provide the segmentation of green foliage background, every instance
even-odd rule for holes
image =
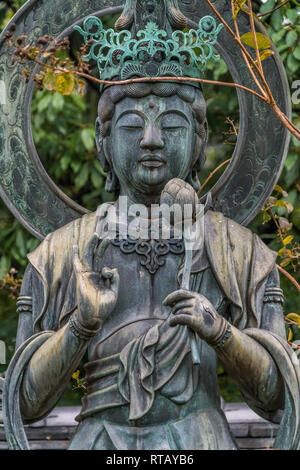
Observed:
[[[32,107],[32,121],[34,138],[40,158],[49,174],[68,196],[93,211],[101,202],[113,199],[113,195],[107,194],[104,190],[105,176],[96,158],[97,154],[94,139],[94,124],[96,117],[98,91],[87,85],[85,96],[80,96],[74,93],[70,96],[63,96],[57,92],[35,91]],[[212,170],[225,160],[231,157],[234,148],[235,136],[228,134],[231,126],[225,122],[228,116],[238,126],[239,117],[237,97],[235,90],[228,87],[209,85],[204,90],[208,105],[208,118],[210,136],[205,167],[201,172],[200,179],[203,182]],[[300,4],[293,0],[280,9],[262,18],[270,36],[278,49],[284,63],[290,86],[299,78],[300,62]],[[4,279],[12,267],[18,272],[12,276],[20,280],[27,264],[26,254],[34,249],[39,243],[18,223],[0,200],[0,279]],[[300,142],[292,138],[288,156],[279,183],[289,193],[285,199],[295,207],[289,216],[284,207],[276,208],[277,214],[288,218],[294,224],[289,234],[294,235],[294,240],[300,242]],[[17,324],[15,289],[14,281],[8,277],[0,289],[0,338],[7,342],[7,361],[13,354]],[[281,247],[273,221],[263,224],[263,212],[251,224],[250,228],[260,235],[270,248],[278,251]],[[295,288],[283,275],[281,279],[286,299],[285,314],[292,312],[300,314],[300,297]],[[26,0],[0,1],[0,32],[16,11],[24,4]],[[227,401],[241,400],[236,387],[220,367],[220,385],[222,394]],[[224,81],[233,81],[222,59],[218,65],[212,64],[208,67],[207,78]],[[259,1],[253,2],[257,12],[265,13],[284,2],[273,0],[263,3]],[[78,403],[78,398],[82,391],[75,391],[70,387],[60,404]],[[300,102],[293,105],[293,122],[300,127]],[[286,269],[300,282],[300,269],[296,272],[289,264]],[[294,339],[300,339],[300,331],[297,325],[292,326]],[[221,173],[220,171],[210,182],[210,187],[215,183]],[[112,26],[115,18],[106,18],[107,25]],[[279,197],[277,191],[274,196]]]

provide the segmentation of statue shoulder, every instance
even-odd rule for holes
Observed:
[[[94,232],[96,223],[97,212],[92,212],[86,214],[79,218],[74,220],[53,232],[49,233],[46,237],[34,251],[28,254],[29,261],[35,266],[39,264],[47,262],[51,258],[56,260],[60,258],[64,259],[71,256],[72,249],[73,245],[78,245],[80,249],[82,249]]]
[[[247,250],[252,246],[255,246],[257,250],[267,253],[269,258],[276,259],[277,253],[269,248],[267,246],[260,238],[257,234],[253,233],[250,229],[225,216],[220,212],[209,210],[205,216],[205,224],[206,236],[209,236],[209,233],[216,234],[217,238],[229,238],[232,249],[240,252]]]

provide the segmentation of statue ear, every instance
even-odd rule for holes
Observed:
[[[104,172],[109,172],[111,168],[111,167],[107,159],[104,151],[103,138],[101,134],[101,122],[99,117],[97,117],[95,125],[95,135],[96,145],[98,153],[97,157],[102,167]]]
[[[99,117],[97,117],[95,127],[95,133],[96,145],[98,153],[97,157],[103,169],[103,171],[107,173],[105,188],[106,192],[117,192],[119,189],[119,182],[117,177],[112,167],[112,166],[107,157],[104,150],[104,145],[103,138],[101,132],[101,122]]]
[[[198,192],[201,186],[198,176],[198,171],[200,171],[204,164],[206,159],[205,152],[206,147],[208,139],[208,132],[207,121],[205,121],[204,126],[204,133],[202,139],[201,146],[199,152],[198,157],[194,166],[187,177],[186,180],[193,188],[196,192]]]
[[[205,119],[204,128],[204,133],[202,138],[201,147],[200,149],[198,158],[195,165],[196,170],[201,170],[206,160],[205,152],[208,140],[208,127],[207,122]]]

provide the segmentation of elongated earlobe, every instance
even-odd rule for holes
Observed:
[[[102,167],[104,172],[108,172],[110,169],[110,165],[105,155],[103,141],[104,140],[101,134],[101,122],[99,118],[100,117],[97,117],[95,125],[95,135],[96,145],[98,153],[97,157]]]
[[[192,168],[188,176],[187,175],[186,182],[187,182],[191,185],[196,192],[200,189],[200,183],[196,167],[195,167],[193,168]]]
[[[97,157],[103,169],[103,171],[107,173],[105,188],[106,191],[111,193],[119,191],[119,182],[117,177],[110,163],[107,158],[104,148],[104,140],[101,133],[101,122],[99,116],[96,120],[95,129],[95,133],[96,145],[98,153]]]
[[[205,121],[204,126],[204,133],[202,139],[201,145],[198,158],[196,163],[195,166],[196,170],[201,170],[206,160],[206,157],[205,152],[207,144],[208,138],[208,128],[207,121]]]

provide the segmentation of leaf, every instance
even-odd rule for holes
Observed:
[[[0,279],[3,279],[5,276],[9,271],[11,263],[11,259],[7,255],[3,255],[1,258],[0,263]]]
[[[293,73],[295,73],[299,68],[299,61],[295,59],[293,55],[291,53],[289,56],[288,54],[287,65],[289,70]]]
[[[292,24],[296,24],[296,23],[299,18],[298,12],[297,9],[293,9],[289,8],[286,12],[287,18],[289,19]]]
[[[248,0],[235,0],[234,3],[234,8],[233,19],[235,19],[236,18],[238,13],[242,7],[246,2]]]
[[[70,72],[68,73],[61,74],[57,76],[56,81],[57,91],[62,95],[71,95],[74,90],[75,86],[75,81],[74,74]]]
[[[285,246],[291,243],[291,242],[294,238],[294,236],[292,235],[290,235],[286,237],[283,241],[283,245]]]
[[[56,90],[57,86],[56,85],[56,76],[54,72],[50,71],[48,71],[43,80],[43,85],[47,90],[52,91]]]
[[[271,47],[271,42],[269,38],[261,33],[255,32],[255,35],[257,40],[258,48],[261,49],[267,49]],[[254,41],[252,32],[244,33],[241,37],[242,42],[247,45],[253,48],[255,48],[255,43]]]
[[[58,92],[55,92],[53,96],[52,101],[53,108],[57,111],[62,111],[62,110],[64,106],[64,99],[62,95]]]
[[[293,205],[289,202],[286,202],[285,200],[285,207],[289,215],[290,214],[292,213],[294,209]]]
[[[278,219],[281,230],[286,233],[287,232],[292,229],[293,225],[293,224],[289,222],[289,220],[284,217],[279,217],[279,219]]]
[[[274,190],[281,193],[283,196],[284,197],[288,197],[288,193],[279,185],[277,185],[279,184],[275,185]]]
[[[66,171],[68,167],[71,160],[71,159],[70,155],[67,155],[63,156],[60,160],[60,164],[63,171]]]
[[[271,19],[271,26],[277,31],[279,31],[280,30],[282,26],[283,20],[284,19],[282,9],[278,9],[272,14]]]
[[[83,129],[81,133],[81,138],[84,145],[87,151],[90,151],[94,149],[95,143],[94,138],[91,133],[89,129]]]
[[[294,165],[298,163],[298,155],[295,153],[289,153],[288,157],[287,158],[285,163],[285,167],[288,171],[292,169],[292,167],[294,172]]]
[[[300,60],[300,41],[299,43],[296,47],[293,52],[293,56],[298,60]]]
[[[296,42],[298,38],[298,35],[296,31],[292,30],[288,32],[286,38],[286,43],[289,47],[293,46]]]
[[[288,341],[292,341],[293,337],[293,332],[291,328],[288,328]]]
[[[280,264],[281,267],[286,267],[291,263],[291,259],[289,258],[285,258]]]
[[[287,211],[289,215],[293,210],[294,209],[293,205],[289,202],[286,201],[282,199],[280,200],[278,200],[274,205],[274,207],[284,207]]]
[[[270,221],[271,219],[271,215],[266,211],[264,211],[263,214],[263,221],[262,223],[264,224]]]
[[[77,82],[78,92],[80,96],[84,96],[86,88],[86,83],[82,80],[78,79]]]
[[[287,315],[286,314],[286,318],[287,318],[295,322],[300,325],[300,315],[299,315],[295,313],[291,313]]]
[[[16,246],[18,249],[21,256],[26,257],[27,251],[26,253],[26,248],[25,239],[22,231],[20,230],[18,230],[16,236]]]
[[[39,101],[38,106],[38,112],[41,113],[45,110],[46,110],[50,103],[51,99],[51,95],[49,94],[47,94]]]
[[[89,164],[87,163],[85,163],[79,172],[75,179],[75,184],[77,189],[81,189],[86,183],[88,179],[89,173]]]
[[[271,56],[272,55],[274,55],[274,51],[273,51],[269,49],[268,50],[264,50],[261,52],[260,53],[260,57],[261,61],[262,61]]]
[[[94,188],[98,189],[102,187],[103,185],[103,180],[102,176],[97,172],[99,171],[92,171],[91,176],[91,180],[94,187]]]
[[[267,13],[272,10],[274,9],[275,5],[275,0],[268,0],[268,1],[261,5],[260,9],[260,13]]]
[[[72,378],[76,380],[78,380],[80,373],[80,371],[78,370],[72,374]]]

